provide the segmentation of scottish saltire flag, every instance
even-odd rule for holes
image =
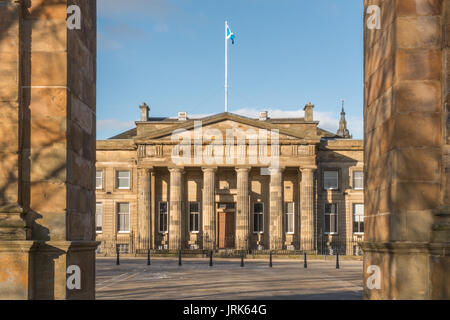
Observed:
[[[226,37],[227,41],[229,39],[231,39],[232,43],[233,44],[234,44],[235,38],[235,37],[234,33],[232,33],[230,28],[229,27],[227,23],[226,33]]]

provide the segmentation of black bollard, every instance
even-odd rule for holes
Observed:
[[[340,268],[339,261],[339,252],[337,252],[336,259],[336,269],[339,269]]]
[[[181,266],[182,266],[182,257],[181,248],[178,253],[178,265]]]
[[[120,252],[119,254],[119,248],[117,248],[116,251],[117,256],[116,261],[116,265],[120,265],[120,260],[119,256]]]
[[[305,251],[304,254],[304,268],[307,268],[307,255]]]
[[[152,250],[148,249],[147,260],[147,265],[151,265],[151,251]]]
[[[212,267],[213,265],[213,252],[211,249],[210,254],[210,259],[209,266]]]
[[[241,265],[239,266],[244,267],[244,254],[242,250],[241,255]]]
[[[272,260],[272,251],[270,251],[269,260],[269,267],[272,268],[273,267]]]

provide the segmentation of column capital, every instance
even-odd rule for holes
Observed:
[[[317,167],[315,166],[308,166],[304,167],[301,167],[299,168],[300,172],[313,172],[317,170]]]
[[[174,172],[175,173],[182,173],[180,174],[184,173],[184,167],[169,167],[168,169],[170,173]]]
[[[251,167],[235,167],[235,171],[238,172],[249,172],[251,169]]]
[[[284,172],[285,168],[284,167],[270,168],[269,166],[268,170],[270,173],[270,175],[278,173],[280,173]]]
[[[200,169],[204,172],[215,172],[217,171],[217,167],[203,167]]]
[[[154,171],[154,166],[139,165],[138,163],[137,169],[140,170],[145,170],[149,172]]]

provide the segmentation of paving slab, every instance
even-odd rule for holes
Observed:
[[[240,267],[240,259],[215,259],[213,267],[209,267],[209,259],[195,258],[183,259],[182,267],[178,265],[178,258],[153,258],[149,267],[146,263],[146,259],[140,258],[122,258],[118,267],[114,258],[97,258],[96,299],[134,299],[156,300],[160,299],[207,300],[250,300],[254,299],[287,300],[325,300],[329,299],[338,300],[357,300],[362,299],[362,261],[342,261],[338,270],[334,261],[313,260],[308,262],[308,269],[303,268],[303,261],[295,260],[274,260],[272,269],[267,260],[255,259],[245,261],[244,267]]]

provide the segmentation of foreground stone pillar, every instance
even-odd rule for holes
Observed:
[[[202,168],[203,174],[203,181],[202,204],[202,229],[203,249],[210,250],[214,250],[216,247],[216,221],[215,198],[215,174],[216,168]]]
[[[138,168],[138,223],[137,248],[140,253],[144,253],[150,246],[151,243],[150,221],[150,173],[151,169],[145,168]]]
[[[21,9],[19,4],[8,1],[0,9],[0,72],[1,76],[0,81],[0,109],[2,115],[0,121],[0,188],[1,192],[0,197],[0,240],[26,240],[26,234],[25,224],[21,217],[24,211],[22,207],[19,203],[20,151],[20,132],[19,125],[21,112],[19,103],[20,99],[20,77],[19,73],[20,67],[20,26],[22,22]]]
[[[236,249],[241,250],[248,250],[249,248],[250,215],[249,208],[249,172],[250,168],[236,168],[237,176],[237,195],[236,218]]]
[[[182,248],[181,226],[182,204],[182,182],[183,168],[169,168],[170,174],[170,197],[169,220],[169,250],[178,250]]]
[[[0,151],[0,235],[0,295],[0,299],[93,299],[95,295],[95,199],[95,130],[96,38],[96,2],[70,1],[79,6],[82,15],[81,30],[68,30],[66,22],[68,1],[8,1],[0,3],[0,103],[2,116],[0,122],[0,134],[2,138]],[[80,286],[66,287],[66,279],[73,274],[79,275]],[[18,220],[19,213],[25,222]],[[11,235],[7,239],[5,230]]]
[[[363,245],[364,255],[364,299],[450,299],[449,255],[450,249],[448,210],[449,204],[446,197],[449,193],[448,174],[448,158],[445,154],[448,149],[447,120],[445,107],[449,85],[447,49],[450,42],[445,38],[448,29],[450,0],[388,0],[382,1],[364,0],[366,12],[369,5],[378,5],[381,9],[381,29],[369,29],[365,24],[365,89],[364,120],[365,142],[365,241]]]
[[[283,188],[282,169],[277,168],[275,169],[270,169],[270,198],[269,219],[270,223],[269,230],[270,250],[283,250]]]
[[[301,215],[300,246],[301,250],[307,251],[311,251],[315,249],[314,246],[314,172],[315,168],[300,168],[302,177],[301,184]]]

